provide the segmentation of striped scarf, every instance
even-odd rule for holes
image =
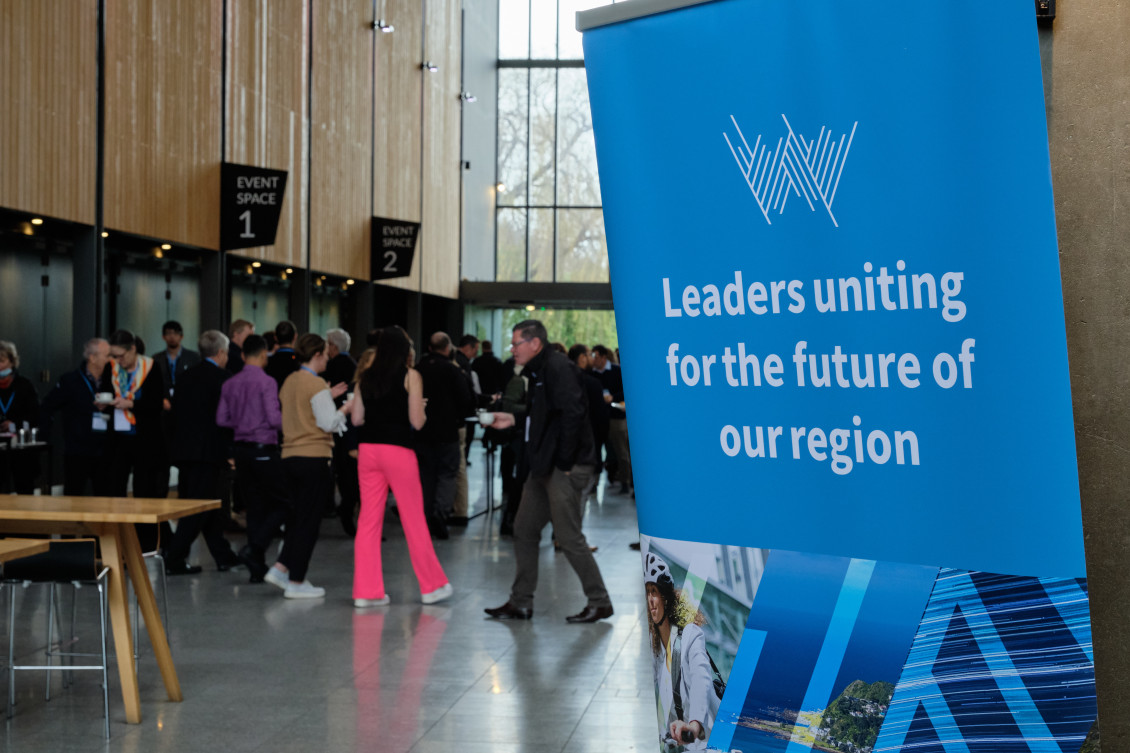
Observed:
[[[112,374],[112,381],[116,397],[122,397],[133,401],[143,384],[152,369],[153,359],[146,356],[137,356],[137,363],[133,372],[129,372],[122,368],[117,360],[111,358]],[[124,415],[131,426],[136,426],[136,418],[131,410],[125,410]]]

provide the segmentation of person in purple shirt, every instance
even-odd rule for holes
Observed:
[[[248,543],[236,555],[249,568],[251,584],[262,582],[267,570],[265,552],[286,516],[289,503],[280,456],[279,438],[282,422],[276,381],[264,371],[268,358],[265,338],[249,334],[242,345],[244,368],[224,383],[217,411],[217,425],[233,429],[236,483],[246,504]]]

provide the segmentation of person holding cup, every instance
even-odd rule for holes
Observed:
[[[18,435],[23,428],[38,427],[40,410],[38,399],[33,384],[18,373],[19,359],[17,348],[13,342],[0,339],[0,433]],[[9,475],[16,494],[33,494],[35,481],[39,474],[39,461],[35,453],[22,453],[17,462],[9,452],[0,457],[0,489],[7,490]],[[30,430],[25,435],[24,441],[31,441]]]
[[[110,417],[107,412],[114,398],[109,383],[109,368],[110,346],[106,339],[92,338],[86,342],[83,351],[83,360],[75,370],[64,373],[42,403],[43,427],[41,434],[46,439],[51,421],[56,414],[61,414],[64,440],[64,494],[70,496],[85,496],[90,492],[97,496],[109,495],[108,484],[109,480],[106,446]]]

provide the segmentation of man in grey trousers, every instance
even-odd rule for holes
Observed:
[[[552,520],[555,537],[580,580],[588,602],[582,611],[566,618],[569,623],[589,623],[612,616],[613,609],[598,566],[582,531],[583,493],[593,476],[598,457],[589,422],[587,397],[578,367],[565,356],[550,347],[545,327],[539,320],[526,320],[513,327],[511,348],[516,363],[524,366],[523,376],[529,379],[527,414],[493,413],[492,427],[503,429],[518,425],[525,437],[529,475],[514,524],[514,542],[517,570],[508,603],[484,611],[496,619],[531,619],[533,612],[533,598],[538,578],[538,551],[542,529]]]

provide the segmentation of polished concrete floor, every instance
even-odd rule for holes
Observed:
[[[335,520],[326,520],[308,578],[328,590],[325,600],[288,601],[270,584],[249,585],[245,571],[218,573],[201,545],[194,554],[205,570],[201,575],[170,578],[171,643],[185,701],[169,703],[144,637],[139,665],[143,723],[126,725],[116,676],[111,676],[111,741],[102,739],[101,698],[98,672],[74,673],[74,684],[45,703],[41,673],[18,674],[16,715],[0,730],[0,751],[263,752],[408,751],[415,753],[581,753],[656,749],[657,741],[654,695],[643,614],[639,555],[627,546],[637,538],[634,502],[602,488],[588,503],[585,527],[613,599],[616,615],[595,625],[568,625],[563,619],[585,606],[579,583],[562,555],[556,556],[545,532],[534,620],[516,623],[487,620],[481,610],[505,602],[513,572],[512,547],[485,515],[435,546],[456,592],[453,599],[441,605],[422,607],[400,528],[392,521],[383,553],[391,607],[357,611],[351,605],[352,545]],[[44,641],[46,596],[38,587],[17,594],[17,653],[30,661]],[[80,591],[79,632],[89,645],[97,629],[94,591]],[[482,458],[476,453],[470,470],[472,497],[482,503]]]

